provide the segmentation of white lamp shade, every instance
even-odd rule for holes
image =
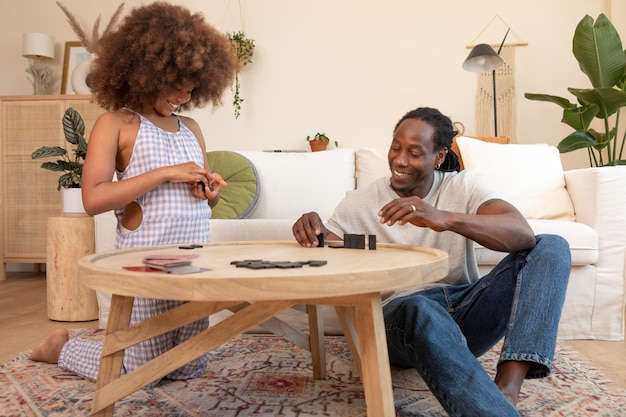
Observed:
[[[24,57],[31,59],[54,59],[55,55],[55,50],[54,37],[50,35],[42,33],[31,32],[29,33],[23,33],[23,45],[22,52]]]

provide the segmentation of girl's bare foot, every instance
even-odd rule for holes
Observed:
[[[34,350],[30,355],[30,359],[34,361],[44,362],[53,364],[57,363],[62,348],[69,339],[69,332],[65,329],[55,329],[48,337],[43,344]]]

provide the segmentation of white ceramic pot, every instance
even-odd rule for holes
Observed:
[[[87,216],[83,205],[82,198],[82,188],[62,188],[63,217],[82,217]]]

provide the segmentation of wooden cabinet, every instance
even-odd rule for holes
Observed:
[[[45,170],[40,167],[45,160],[31,160],[31,153],[41,146],[66,146],[62,128],[62,120],[65,110],[70,107],[75,108],[84,119],[87,139],[96,118],[105,111],[95,103],[91,103],[91,95],[64,95],[48,96],[24,96],[0,97],[0,174],[0,198],[2,202],[2,218],[0,224],[0,258],[1,262],[0,280],[5,279],[6,263],[46,263],[46,227],[48,217],[62,216],[61,192],[57,190],[59,173]]]

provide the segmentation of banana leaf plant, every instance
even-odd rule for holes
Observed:
[[[565,137],[557,146],[561,154],[580,149],[588,149],[590,166],[603,166],[626,165],[623,155],[626,132],[620,138],[619,133],[620,109],[626,105],[625,81],[626,77],[626,57],[619,34],[611,22],[604,14],[600,14],[595,22],[590,16],[586,15],[578,24],[573,38],[573,53],[582,71],[591,82],[592,88],[568,88],[569,92],[578,99],[574,104],[568,98],[544,94],[525,93],[527,99],[554,103],[563,108],[562,122],[573,128],[574,132]],[[594,119],[600,119],[603,131],[597,131],[590,127]]]
[[[67,143],[74,146],[70,153],[67,149],[59,146],[44,146],[38,149],[31,154],[31,159],[37,159],[51,157],[62,157],[54,162],[44,162],[40,167],[52,171],[63,172],[59,179],[58,185],[57,189],[66,188],[80,188],[82,180],[82,170],[87,151],[88,144],[84,137],[85,129],[84,122],[80,114],[74,109],[70,107],[65,111],[62,121],[64,135]]]

